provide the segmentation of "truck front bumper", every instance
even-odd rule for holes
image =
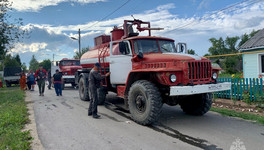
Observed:
[[[231,83],[229,82],[223,82],[225,83],[209,84],[200,85],[188,86],[171,86],[170,89],[170,96],[177,96],[190,95],[206,93],[210,93],[220,91],[230,90],[231,88]]]
[[[75,83],[75,76],[73,75],[63,75],[64,84],[65,83]]]

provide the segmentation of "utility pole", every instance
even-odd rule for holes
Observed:
[[[79,29],[78,33],[79,35],[79,39],[78,37],[79,43],[79,60],[81,56],[81,40],[80,29]]]

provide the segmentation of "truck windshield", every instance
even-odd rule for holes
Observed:
[[[160,53],[158,52],[167,53],[176,53],[176,49],[173,41],[165,40],[147,39],[142,39],[138,40],[134,40],[133,42],[133,46],[136,54],[137,53],[139,52],[146,53]]]
[[[80,61],[72,61],[68,60],[66,61],[61,61],[60,64],[62,66],[80,66]]]

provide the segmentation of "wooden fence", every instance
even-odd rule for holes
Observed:
[[[219,98],[224,98],[240,100],[244,98],[244,96],[245,96],[249,97],[251,101],[254,101],[261,98],[262,101],[263,97],[263,79],[261,78],[218,78],[218,83],[225,82],[231,82],[231,90],[216,92],[215,95]]]

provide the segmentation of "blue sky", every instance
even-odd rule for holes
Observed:
[[[16,47],[11,50],[12,54],[20,53],[22,62],[29,63],[33,53],[40,62],[44,59],[52,59],[52,55],[55,54],[55,60],[59,60],[63,58],[72,58],[75,52],[78,48],[78,42],[68,38],[72,36],[77,37],[77,32],[80,27],[81,31],[81,43],[82,47],[93,46],[93,38],[101,34],[108,34],[115,25],[120,26],[124,19],[132,19],[131,15],[138,19],[151,22],[152,27],[161,27],[165,29],[161,31],[155,31],[152,35],[173,38],[177,42],[186,42],[189,49],[193,49],[200,55],[204,55],[210,46],[208,39],[212,37],[240,36],[245,33],[249,33],[254,29],[256,30],[264,28],[264,0],[170,0],[130,0],[126,5],[104,20],[100,20],[126,2],[128,0],[9,0],[13,2],[13,11],[9,12],[15,18],[23,18],[24,28],[30,31],[30,38],[24,40],[16,44]],[[95,22],[99,22],[96,25],[92,26]]]

